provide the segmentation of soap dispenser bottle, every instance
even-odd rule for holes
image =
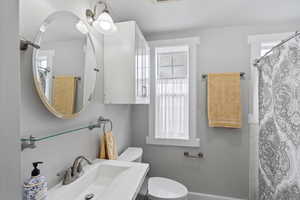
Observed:
[[[23,199],[26,200],[45,200],[47,195],[47,184],[46,177],[41,175],[40,174],[40,170],[38,169],[38,165],[44,163],[42,162],[34,162],[33,165],[34,169],[33,169],[31,174],[31,178],[24,182],[24,192]]]

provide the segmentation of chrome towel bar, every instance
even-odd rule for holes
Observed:
[[[198,154],[194,155],[193,155],[188,152],[184,152],[184,156],[190,158],[198,158],[196,159],[204,158],[204,154],[200,152]]]
[[[244,72],[240,72],[240,75],[241,79],[245,79],[245,77],[246,73]],[[207,79],[208,75],[206,74],[202,74],[202,79]]]

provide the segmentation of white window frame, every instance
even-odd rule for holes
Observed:
[[[258,192],[258,148],[259,150],[258,142],[259,136],[258,132],[259,130],[259,113],[258,90],[258,69],[253,66],[255,59],[259,59],[261,56],[261,44],[270,42],[279,41],[289,37],[293,33],[278,33],[276,34],[272,34],[252,35],[248,37],[248,43],[251,47],[250,64],[250,68],[249,103],[250,107],[249,108],[248,121],[250,129],[249,138],[249,144],[250,148],[249,153],[249,161],[250,165],[249,170],[249,199],[257,199],[258,197],[257,190]]]
[[[55,54],[55,50],[40,50],[38,54],[38,58],[36,59],[42,58],[39,60],[46,60],[48,65],[50,69],[49,76],[52,79],[50,80],[46,80],[47,84],[46,82],[45,96],[49,99],[49,102],[52,102],[52,97],[51,99],[52,91],[52,80],[53,68],[52,70],[53,65],[53,61]],[[39,77],[38,75],[37,77]]]
[[[261,44],[269,42],[280,41],[290,36],[293,33],[288,32],[288,33],[267,34],[257,35],[252,35],[248,37],[248,43],[251,47],[251,51],[250,62],[251,63],[250,70],[251,73],[250,78],[250,96],[249,103],[250,101],[250,106],[248,118],[248,123],[251,124],[257,124],[259,123],[258,102],[258,72],[257,68],[252,66],[254,65],[255,59],[259,59],[261,56]]]
[[[178,39],[149,41],[150,50],[151,70],[150,74],[151,80],[155,80],[156,74],[156,58],[155,49],[161,47],[184,46],[188,46],[189,50],[189,140],[177,139],[159,139],[155,138],[155,109],[156,81],[151,81],[151,86],[149,112],[149,134],[146,139],[146,144],[157,145],[173,146],[192,147],[200,147],[200,140],[197,136],[196,128],[197,128],[197,92],[197,72],[196,68],[197,60],[197,45],[199,45],[200,41],[198,37],[193,37],[189,38],[184,38]]]

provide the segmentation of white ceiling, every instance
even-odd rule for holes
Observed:
[[[153,32],[157,32],[179,30],[195,28],[220,27],[239,25],[256,25],[269,24],[273,25],[285,23],[295,23],[300,24],[300,0],[182,0],[165,3],[154,4],[152,0],[107,0],[112,10],[113,18],[117,21],[136,20],[144,33],[148,34]],[[36,32],[43,19],[56,10],[70,10],[78,14],[81,18],[85,19],[85,8],[91,8],[96,0],[24,0],[20,2],[20,24],[21,33],[26,36]],[[32,13],[32,7],[36,8]]]
[[[136,20],[143,31],[147,33],[178,30],[194,28],[218,27],[240,25],[251,25],[272,24],[300,22],[300,0],[182,0],[165,3],[154,4],[152,0],[107,0],[112,10],[113,18],[117,21]]]

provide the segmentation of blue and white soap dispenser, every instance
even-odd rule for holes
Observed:
[[[23,190],[24,188],[23,200],[45,200],[47,195],[47,184],[46,177],[40,175],[40,170],[38,169],[38,165],[44,163],[42,162],[34,162],[33,165],[34,169],[33,169],[31,174],[31,178],[24,182],[24,185]]]

